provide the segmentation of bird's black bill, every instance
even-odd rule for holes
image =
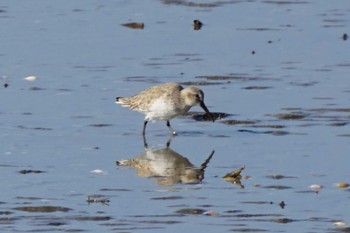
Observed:
[[[215,120],[214,116],[211,114],[205,105],[203,101],[202,103],[201,101],[200,106],[206,113],[206,115],[207,113],[213,122],[215,121]]]

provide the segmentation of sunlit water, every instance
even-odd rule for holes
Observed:
[[[335,186],[339,182],[349,183],[350,120],[349,41],[346,37],[350,32],[349,21],[350,1],[227,1],[222,2],[196,1],[192,2],[180,1],[2,1],[0,5],[0,68],[1,72],[0,111],[0,172],[1,176],[0,213],[0,232],[264,232],[349,232],[349,189]],[[210,111],[230,114],[216,122],[196,121],[189,115],[172,121],[172,126],[178,133],[167,149],[166,144],[170,136],[164,122],[149,123],[147,130],[147,146],[145,149],[141,133],[143,116],[114,104],[115,96],[127,96],[152,85],[172,81],[199,86],[205,93],[205,101]],[[245,165],[240,185],[225,181],[222,176]],[[133,167],[117,166],[116,161],[136,159],[142,164],[149,163],[153,171]],[[144,23],[144,29],[133,29],[120,25],[132,22]],[[193,30],[193,19],[203,21],[201,30]],[[323,186],[318,192],[308,187],[315,184]],[[24,80],[29,76],[38,77],[33,81]],[[191,110],[201,112],[200,107]]]

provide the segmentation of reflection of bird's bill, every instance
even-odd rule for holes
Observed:
[[[214,123],[215,119],[214,116],[210,113],[208,109],[204,103],[205,102],[201,102],[200,105],[200,106],[212,119]]]
[[[215,150],[213,150],[208,157],[201,165],[201,167],[200,165],[201,169],[205,169],[209,163],[215,152]]]

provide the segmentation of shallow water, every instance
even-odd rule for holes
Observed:
[[[0,232],[177,232],[181,231],[222,232],[349,232],[349,213],[349,189],[335,186],[340,182],[349,183],[350,120],[349,41],[346,37],[350,32],[349,22],[350,2],[340,1],[226,1],[222,2],[198,1],[118,1],[102,3],[98,1],[61,1],[57,2],[37,1],[24,2],[4,1],[0,4],[0,66],[1,70],[0,113],[0,170],[2,191],[0,197]],[[149,124],[147,130],[147,149],[141,136],[142,116],[114,104],[115,97],[131,95],[151,85],[169,81],[174,81],[198,86],[205,91],[207,108],[215,113],[226,113],[214,123],[202,120],[200,108],[192,108],[197,113],[172,120],[172,126],[180,134],[171,140],[170,148],[165,148],[170,134],[163,121]],[[116,161],[138,158],[143,155],[152,156],[151,166],[158,169],[156,173],[142,172],[133,168],[116,165]],[[240,185],[225,181],[222,176],[245,165]],[[135,29],[121,26],[131,22],[144,23],[144,29]],[[200,30],[193,30],[193,19],[198,19],[204,24]],[[314,184],[323,185],[317,192],[308,187]],[[23,79],[32,75],[38,77],[34,82]],[[215,154],[201,167],[213,150]]]

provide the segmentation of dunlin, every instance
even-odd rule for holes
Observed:
[[[184,114],[189,111],[191,107],[198,105],[202,107],[206,113],[210,115],[214,122],[214,118],[204,104],[204,94],[202,90],[194,87],[184,88],[180,85],[176,83],[164,83],[144,90],[133,96],[129,97],[117,97],[115,102],[133,110],[138,111],[145,114],[144,122],[142,132],[145,136],[145,131],[148,121],[157,120],[165,120],[167,127],[171,130],[172,134],[176,135],[176,133],[170,125],[170,120],[175,117]]]

